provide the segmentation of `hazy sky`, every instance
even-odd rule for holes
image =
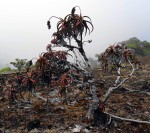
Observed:
[[[47,44],[49,44],[51,39],[51,35],[56,29],[56,19],[52,19],[52,30],[48,30],[46,24],[48,19],[53,15],[60,17],[65,17],[65,15],[69,14],[72,8],[77,5],[81,7],[82,15],[86,15],[91,18],[94,26],[94,30],[89,37],[88,35],[86,39],[92,39],[92,43],[84,45],[88,57],[95,57],[95,54],[103,51],[108,45],[128,39],[132,37],[136,37],[141,40],[145,40],[150,41],[150,0],[0,0],[0,63],[7,64],[12,61],[16,58],[21,58],[30,59],[34,57],[38,57],[41,52],[45,51]]]

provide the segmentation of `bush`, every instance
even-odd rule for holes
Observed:
[[[11,71],[11,68],[9,67],[5,67],[1,69],[0,68],[0,73],[3,73]]]

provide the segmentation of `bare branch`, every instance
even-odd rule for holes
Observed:
[[[113,118],[125,121],[134,122],[139,123],[150,124],[150,121],[144,121],[131,119],[121,117],[110,114],[111,113],[103,112]]]

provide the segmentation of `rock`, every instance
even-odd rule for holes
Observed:
[[[119,126],[118,125],[115,121],[114,123],[114,126],[115,128]]]
[[[76,128],[72,129],[72,131],[73,133],[80,132],[80,129]]]
[[[77,133],[81,131],[82,127],[81,125],[74,125],[77,126],[73,129],[72,130],[73,133]]]
[[[82,130],[82,132],[86,133],[90,133],[90,131],[89,130],[85,128],[85,129]]]
[[[44,130],[44,133],[56,133],[56,129],[51,129],[53,130],[46,129],[48,130]]]

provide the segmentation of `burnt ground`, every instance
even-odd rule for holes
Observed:
[[[11,103],[5,99],[0,99],[0,132],[5,133],[22,133],[26,132],[33,133],[53,133],[57,132],[59,133],[82,132],[87,132],[96,133],[100,132],[113,133],[146,133],[150,132],[150,124],[144,124],[114,119],[112,118],[111,124],[106,124],[100,123],[99,128],[93,124],[95,122],[88,121],[85,117],[88,109],[88,105],[91,101],[86,98],[88,94],[83,91],[77,89],[75,96],[70,93],[65,96],[60,97],[59,95],[52,95],[49,97],[54,102],[46,102],[36,97],[30,95],[30,102],[26,102],[18,101],[15,103]],[[138,71],[119,89],[113,92],[105,108],[105,112],[118,116],[125,118],[146,121],[150,121],[150,69],[149,65],[145,65],[144,69]],[[94,70],[94,76],[96,80],[100,80],[97,83],[97,93],[100,99],[101,99],[103,95],[112,84],[115,78],[115,76],[108,73],[103,73],[99,67]],[[41,88],[37,90],[44,98],[46,95],[46,90]],[[58,99],[66,97],[70,100],[69,101],[65,100],[62,102]],[[136,90],[141,90],[132,92],[125,89]],[[68,88],[68,90],[75,89],[77,88]],[[24,95],[28,97],[27,91]]]

